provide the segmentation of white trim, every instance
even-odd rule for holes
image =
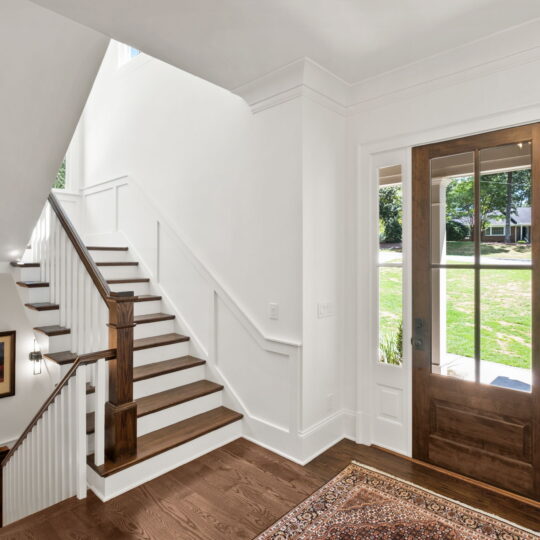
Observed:
[[[486,231],[485,236],[504,236],[506,231],[506,227],[504,226],[489,226],[488,229],[489,232],[487,232]],[[500,233],[493,233],[493,229],[502,229],[502,232]]]

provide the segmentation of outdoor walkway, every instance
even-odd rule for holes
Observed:
[[[530,391],[532,382],[532,373],[530,369],[525,369],[488,361],[481,360],[480,371],[480,383],[492,385],[524,391]],[[447,353],[441,365],[441,374],[460,378],[466,380],[474,381],[474,360],[469,357],[465,357],[453,354]]]

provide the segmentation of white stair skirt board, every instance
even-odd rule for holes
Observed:
[[[137,421],[137,435],[141,436],[176,423],[219,407],[222,405],[222,390],[211,394],[194,399],[184,403],[179,404],[145,416],[139,417]]]
[[[138,367],[144,365],[174,358],[185,356],[189,354],[189,341],[183,342],[136,351],[134,353],[134,367]]]
[[[98,475],[91,467],[87,467],[88,486],[98,498],[104,502],[162,475],[176,468],[235,440],[242,436],[242,421],[237,421],[151,458],[110,476],[105,478]]]
[[[135,302],[134,307],[134,316],[147,314],[158,313],[162,311],[162,304],[161,300],[156,300],[158,301],[153,301]]]
[[[134,339],[162,335],[175,332],[176,331],[174,318],[169,320],[151,323],[147,323],[137,324],[134,330]]]
[[[135,382],[133,391],[135,399],[165,391],[198,381],[203,380],[206,372],[204,364],[187,369],[181,370],[151,378]]]

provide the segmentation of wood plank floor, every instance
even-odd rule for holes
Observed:
[[[540,509],[505,497],[374,448],[355,444],[347,440],[341,441],[303,468],[244,439],[240,439],[104,504],[91,493],[85,501],[72,499],[0,530],[0,539],[110,539],[181,540],[232,539],[251,539],[333,477],[354,459],[448,496],[533,529],[540,524]]]

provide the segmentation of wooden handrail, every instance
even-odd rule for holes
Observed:
[[[54,193],[50,192],[48,199],[51,206],[78,255],[99,292],[105,302],[111,299],[112,293],[108,284],[101,274],[96,264],[89,253],[85,245]]]
[[[123,301],[132,302],[138,298],[130,292],[112,292],[107,282],[102,275],[80,236],[55,195],[52,191],[49,195],[48,200],[59,221],[91,278],[98,291],[105,302],[116,301],[121,302]]]
[[[23,441],[56,398],[61,392],[80,365],[94,363],[100,359],[111,360],[116,358],[116,349],[109,349],[107,350],[85,354],[78,356],[69,370],[59,384],[55,388],[49,397],[44,403],[22,434],[1,463],[1,466],[4,467]]]

